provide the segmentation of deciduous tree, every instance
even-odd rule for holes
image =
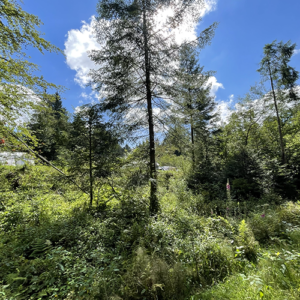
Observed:
[[[291,44],[290,41],[284,44],[283,42],[276,43],[274,40],[271,44],[266,44],[264,48],[264,56],[260,64],[260,69],[258,70],[261,74],[265,80],[270,80],[271,86],[271,92],[274,104],[277,120],[278,129],[281,152],[281,159],[283,164],[286,163],[285,145],[282,130],[282,124],[280,115],[278,107],[278,97],[282,98],[280,99],[286,98],[288,101],[297,99],[297,95],[294,91],[295,84],[299,77],[299,72],[289,65],[290,60],[295,51],[296,44]],[[288,91],[288,96],[286,97],[283,90]]]
[[[54,84],[48,83],[43,76],[37,76],[38,66],[30,61],[26,53],[26,48],[31,47],[35,48],[42,53],[46,51],[58,53],[60,50],[42,37],[38,29],[42,24],[38,17],[28,13],[23,10],[18,1],[14,0],[0,0],[0,112],[0,121],[3,121],[0,125],[0,130],[4,131],[4,125],[13,128],[17,128],[25,133],[29,134],[26,130],[24,123],[20,122],[20,116],[32,113],[32,109],[36,109],[40,108],[39,98],[43,96],[46,88],[57,88]]]

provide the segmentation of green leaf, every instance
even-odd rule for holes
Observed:
[[[65,270],[62,264],[58,264],[63,272],[65,271]]]
[[[261,290],[259,293],[260,298],[263,298],[264,296],[264,294]]]
[[[12,281],[24,280],[28,279],[24,277],[17,277],[12,279],[14,280]]]
[[[38,295],[38,297],[48,296],[47,295],[47,294],[46,290],[42,290]]]

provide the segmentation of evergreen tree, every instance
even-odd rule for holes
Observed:
[[[213,113],[215,106],[214,97],[210,95],[211,85],[207,82],[213,73],[203,71],[204,67],[200,67],[196,57],[197,53],[196,48],[189,45],[183,47],[181,53],[180,67],[176,74],[177,81],[176,82],[177,94],[175,98],[175,105],[173,109],[175,116],[180,116],[184,124],[189,124],[190,130],[191,151],[192,155],[193,166],[195,166],[195,140],[196,136],[200,140],[207,144],[207,138],[210,134],[208,126],[210,121],[216,116]]]
[[[65,115],[67,114],[65,108],[63,108],[61,97],[57,91],[54,96],[54,100],[50,101],[49,100],[49,104],[52,109],[55,113],[54,114],[55,118],[58,120],[61,118],[62,114]]]
[[[173,151],[178,155],[187,155],[189,154],[190,146],[190,133],[183,122],[176,116],[172,116],[171,114],[168,124],[168,130],[163,141],[163,145],[172,147],[176,150]]]
[[[97,90],[103,92],[103,107],[122,120],[128,122],[128,116],[134,119],[135,126],[147,125],[149,132],[150,189],[150,212],[155,215],[159,209],[159,205],[157,197],[157,183],[154,128],[155,124],[154,109],[164,109],[166,104],[164,97],[171,92],[174,68],[179,59],[179,46],[170,32],[182,23],[184,15],[190,13],[189,17],[198,19],[200,15],[196,15],[192,5],[204,6],[204,0],[173,1],[159,0],[122,0],[101,0],[98,5],[99,21],[96,27],[97,37],[103,46],[102,50],[91,52],[90,56],[94,62],[99,65],[99,69],[92,73],[93,83]],[[163,28],[158,28],[156,18],[159,11],[170,7],[174,12],[173,16],[169,18]],[[194,43],[206,44],[214,33],[215,24],[202,33]]]
[[[69,159],[70,173],[74,175],[80,175],[84,182],[87,177],[89,182],[90,205],[92,205],[94,197],[93,193],[95,180],[97,178],[107,177],[111,172],[111,168],[114,163],[123,153],[122,149],[118,143],[118,139],[110,132],[103,121],[102,114],[99,104],[93,105],[88,103],[87,105],[81,106],[74,116],[70,138],[70,148]]]
[[[44,98],[44,108],[42,111],[38,111],[34,114],[28,127],[30,131],[37,139],[38,144],[34,149],[44,156],[47,160],[52,161],[57,159],[60,152],[67,148],[68,146],[69,133],[70,129],[69,117],[65,108],[63,108],[61,98],[58,92],[54,95],[49,95]]]

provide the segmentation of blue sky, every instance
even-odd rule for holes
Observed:
[[[256,71],[263,54],[263,48],[265,44],[276,40],[285,42],[289,40],[297,44],[297,49],[300,49],[300,0],[294,0],[209,0],[214,4],[212,9],[204,16],[202,21],[197,28],[198,33],[214,22],[220,22],[210,46],[206,47],[200,54],[200,63],[205,66],[206,70],[216,70],[216,80],[214,84],[216,93],[216,100],[224,103],[232,99],[236,101],[238,97],[244,95],[255,82],[259,81],[260,77]],[[33,50],[29,50],[32,60],[40,66],[41,72],[48,81],[64,86],[68,89],[63,95],[65,107],[72,112],[74,107],[89,101],[89,91],[80,85],[85,77],[85,73],[91,64],[85,54],[86,50],[97,46],[92,39],[90,29],[91,17],[96,14],[97,0],[80,1],[76,0],[24,0],[23,9],[38,16],[44,24],[40,30],[45,33],[45,38],[66,52],[66,56],[46,53],[42,55]],[[300,53],[293,56],[291,63],[300,72]]]

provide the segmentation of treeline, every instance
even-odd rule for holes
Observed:
[[[193,163],[192,170],[187,180],[190,188],[205,195],[208,201],[221,200],[227,198],[225,186],[227,182],[231,184],[231,194],[237,201],[257,199],[264,195],[276,193],[284,198],[295,199],[299,197],[300,182],[299,161],[300,157],[299,146],[299,102],[300,90],[296,83],[299,77],[298,72],[289,63],[295,49],[295,44],[274,41],[264,47],[264,55],[258,71],[262,76],[262,81],[251,88],[245,96],[241,97],[227,120],[220,120],[214,109],[214,102],[210,98],[208,93],[209,89],[202,85],[199,91],[193,81],[199,82],[190,71],[194,68],[186,68],[183,73],[186,77],[184,81],[185,85],[178,106],[182,118],[175,119],[165,141],[177,148],[179,152],[189,156]],[[195,66],[194,56],[188,55],[182,61],[182,65]],[[201,76],[204,81],[205,76]]]
[[[37,138],[37,143],[34,147],[34,150],[40,152],[44,157],[50,161],[62,160],[67,159],[71,155],[76,156],[77,151],[81,151],[82,155],[91,151],[95,152],[109,148],[109,151],[121,156],[124,154],[124,149],[120,146],[117,134],[113,134],[109,125],[103,118],[103,112],[101,112],[99,104],[89,104],[77,107],[73,115],[71,114],[63,107],[61,97],[59,93],[43,98],[44,109],[33,114],[28,125],[29,132]]]
[[[43,103],[44,109],[33,114],[28,125],[28,129],[31,135],[35,137],[35,143],[31,144],[31,149],[49,161],[66,169],[69,177],[77,180],[84,191],[90,195],[90,204],[92,205],[93,199],[94,180],[112,175],[113,167],[126,152],[130,151],[130,147],[127,144],[123,147],[121,146],[122,142],[120,134],[113,132],[109,123],[105,122],[101,109],[100,104],[87,104],[77,108],[73,116],[63,107],[61,98],[59,93],[43,97]]]
[[[226,197],[224,187],[227,182],[232,186],[231,195],[237,199],[258,198],[262,195],[273,192],[292,199],[298,198],[299,182],[299,136],[298,73],[289,63],[295,49],[295,44],[274,41],[264,47],[264,56],[260,64],[261,84],[254,87],[239,103],[225,124],[219,117],[215,100],[211,93],[210,79],[214,72],[205,70],[198,60],[199,52],[212,40],[217,24],[213,24],[201,32],[196,39],[178,42],[169,27],[175,29],[182,25],[186,14],[190,13],[195,23],[200,21],[202,1],[178,1],[174,3],[167,1],[112,1],[101,0],[97,8],[99,22],[94,26],[98,41],[103,43],[102,49],[89,52],[91,60],[99,67],[90,73],[92,89],[99,94],[100,103],[81,106],[72,117],[63,107],[59,93],[46,93],[47,89],[61,90],[56,86],[46,82],[43,77],[34,76],[37,66],[25,60],[16,60],[14,55],[21,54],[27,44],[40,50],[60,51],[38,35],[36,29],[40,24],[38,18],[25,12],[13,1],[0,1],[3,17],[8,21],[6,29],[16,46],[11,45],[6,34],[2,33],[1,66],[7,71],[1,75],[1,113],[0,138],[8,143],[2,142],[2,150],[9,144],[14,148],[23,149],[13,134],[27,141],[35,151],[50,161],[55,161],[68,170],[68,176],[78,179],[84,178],[85,190],[89,193],[91,204],[93,200],[93,184],[97,178],[105,178],[119,168],[118,160],[124,153],[124,144],[132,138],[142,138],[148,141],[137,148],[144,149],[145,158],[148,162],[145,167],[150,188],[150,211],[154,216],[159,210],[158,190],[159,184],[156,166],[161,142],[175,147],[174,153],[184,156],[191,165],[191,170],[187,176],[188,186],[196,193],[203,193],[209,201]],[[157,24],[156,15],[160,10],[172,8],[174,15],[167,17],[163,26]],[[20,122],[25,113],[35,113],[28,123]],[[157,132],[166,132],[164,140],[157,140]],[[15,72],[16,68],[22,68],[22,72]]]

